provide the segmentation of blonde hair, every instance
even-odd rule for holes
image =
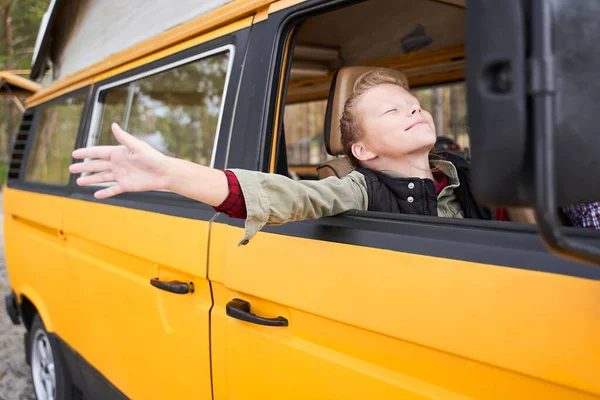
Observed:
[[[352,153],[352,145],[362,139],[364,135],[362,127],[361,115],[356,111],[356,105],[360,97],[369,90],[380,85],[386,84],[390,84],[399,86],[408,91],[409,89],[405,82],[391,74],[390,72],[384,69],[375,69],[361,75],[355,82],[352,93],[346,102],[344,108],[340,122],[341,142],[344,153],[355,167],[360,167],[359,162]]]

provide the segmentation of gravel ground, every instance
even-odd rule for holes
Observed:
[[[2,194],[0,191],[0,303],[0,346],[0,400],[24,400],[35,399],[29,368],[25,361],[23,343],[23,337],[24,329],[22,325],[17,326],[13,325],[5,310],[4,297],[10,293],[10,285],[8,279],[5,262],[4,251],[3,225],[2,202]]]

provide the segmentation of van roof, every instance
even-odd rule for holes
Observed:
[[[52,65],[53,80],[58,80],[96,64],[107,58],[138,46],[175,29],[182,33],[197,34],[199,29],[194,29],[198,19],[209,14],[215,17],[226,15],[230,21],[249,15],[249,11],[253,12],[274,2],[274,0],[181,0],[170,2],[166,8],[164,0],[130,0],[125,2],[121,0],[84,1],[74,0],[52,0],[42,20],[32,62],[31,79],[40,79],[48,66]]]

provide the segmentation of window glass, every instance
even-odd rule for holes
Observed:
[[[229,52],[223,52],[131,82],[102,91],[99,100],[103,104],[99,136],[97,143],[101,145],[111,145],[118,144],[111,131],[111,124],[116,121],[127,131],[165,154],[204,165],[210,165],[218,129],[230,56]]]
[[[68,168],[72,160],[71,154],[74,149],[85,101],[85,96],[74,96],[46,106],[41,111],[41,115],[36,128],[34,142],[27,166],[25,180],[57,185],[68,185],[70,174]]]
[[[450,149],[444,148],[439,150],[466,150],[470,147],[467,117],[467,108],[464,82],[448,84],[424,88],[419,88],[411,91],[420,101],[422,108],[430,112],[435,120],[437,136],[452,140],[441,141],[446,146],[453,146],[452,142],[459,147]]]
[[[318,165],[332,157],[327,154],[323,135],[326,105],[327,100],[300,103],[285,105],[284,122],[288,163],[290,167],[301,165]]]

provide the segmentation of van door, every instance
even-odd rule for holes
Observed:
[[[598,310],[593,306],[600,290],[600,272],[591,266],[567,262],[545,251],[533,228],[522,226],[498,232],[497,227],[440,224],[436,221],[414,222],[396,218],[375,215],[367,216],[341,216],[321,221],[295,223],[261,232],[246,246],[236,247],[244,231],[227,221],[215,225],[211,234],[210,271],[215,303],[212,313],[213,359],[215,398],[327,399],[470,398],[493,399],[519,398],[576,399],[600,395],[600,387],[594,373],[599,369]],[[250,313],[266,318],[286,318],[288,326],[267,326],[240,318],[226,310],[241,307],[237,298],[247,303]]]
[[[76,301],[83,314],[79,322],[85,342],[77,349],[88,368],[84,373],[90,398],[101,398],[99,386],[114,386],[130,399],[210,399],[212,395],[209,337],[209,311],[212,305],[210,285],[207,279],[207,258],[210,220],[215,214],[211,207],[165,192],[128,194],[100,202],[92,198],[96,188],[76,188],[65,217],[65,230],[69,246],[69,261],[77,275]],[[247,30],[242,30],[205,43],[198,39],[192,41],[194,46],[174,55],[154,61],[155,57],[143,66],[99,83],[93,95],[94,103],[87,144],[115,144],[109,125],[115,120],[128,131],[162,151],[183,159],[222,168],[225,156]]]
[[[265,229],[244,246],[237,245],[244,234],[242,221],[219,216],[212,225],[209,252],[209,274],[215,303],[211,312],[211,338],[214,399],[517,399],[590,399],[600,394],[596,372],[600,367],[599,312],[596,306],[600,287],[600,271],[594,267],[561,259],[547,252],[532,226],[505,222],[462,220],[350,211],[344,215],[321,220],[297,222]],[[285,44],[279,35],[286,30],[279,25],[288,16],[282,11],[253,27],[253,37],[262,38],[261,47],[252,38],[247,63],[241,93],[250,93],[258,100],[248,105],[247,119],[237,119],[232,136],[232,154],[228,166],[274,172],[277,159],[274,152],[281,147],[268,130],[278,119],[266,110],[271,101],[281,101],[272,88],[285,64]],[[296,9],[310,6],[303,2]]]

